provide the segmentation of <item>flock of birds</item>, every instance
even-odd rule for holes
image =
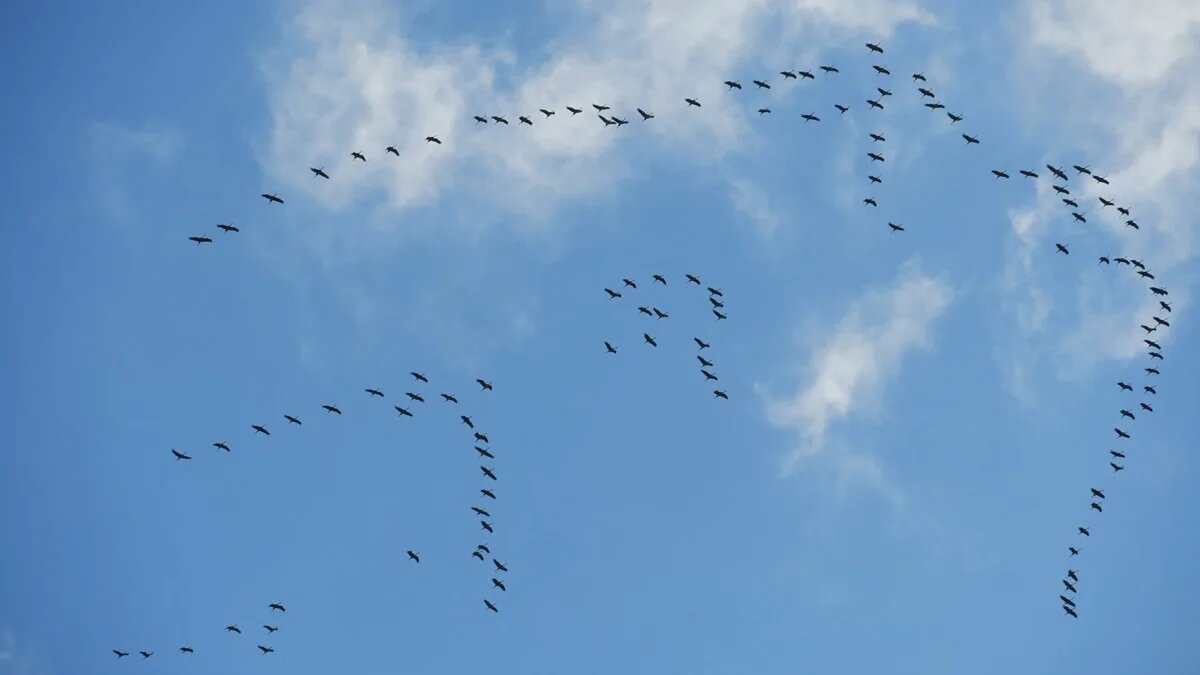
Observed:
[[[1087,211],[1079,204],[1087,184],[1074,195],[1069,187],[1070,177],[1065,169],[1046,163],[1052,187],[1076,223],[1087,223]],[[963,115],[950,112],[935,94],[925,75],[919,72],[910,75],[918,99],[931,112],[943,111],[952,126],[964,121]],[[1147,335],[1145,340],[1150,360],[1163,360],[1161,345],[1149,336],[1171,325],[1163,316],[1154,315],[1151,323],[1141,325]],[[1066,615],[1078,618],[1075,595],[1079,572],[1070,568],[1062,582],[1066,590],[1059,597]],[[1128,265],[1143,281],[1155,281],[1155,276],[1142,261],[1130,258],[1103,256],[1098,264]],[[474,448],[482,460],[494,460],[486,434],[478,432],[470,415],[460,415],[461,423],[474,433]],[[619,128],[631,122],[607,105],[592,103],[597,119],[607,127]],[[704,356],[711,345],[696,336],[700,372],[706,382],[719,382],[713,362]],[[870,166],[887,164],[881,149],[888,140],[882,132],[870,132],[870,148],[866,153]],[[1102,210],[1113,206],[1129,229],[1141,228],[1128,209],[1105,195],[1097,195]],[[869,111],[885,111],[885,101],[894,94],[887,86],[878,86],[866,100]],[[712,313],[718,321],[726,319],[723,293],[719,288],[707,287]],[[406,404],[393,406],[400,417],[414,415],[412,408],[426,401],[422,393],[406,392]],[[1155,410],[1148,401],[1139,401],[1136,411],[1131,406],[1120,409],[1121,419],[1132,421]],[[1109,180],[1084,165],[1073,165],[1077,178],[1090,177],[1093,186],[1110,186]],[[604,288],[611,301],[639,288],[637,281],[625,278],[617,288]],[[482,476],[489,484],[479,492],[490,501],[497,498],[489,485],[498,479],[493,467],[480,465]],[[780,70],[783,81],[816,80],[817,74],[811,70]],[[475,125],[508,126],[511,122],[503,115],[474,115]],[[1114,473],[1124,470],[1127,448],[1109,451],[1109,464]],[[649,303],[638,307],[639,313],[656,320],[668,319],[669,313]],[[470,507],[480,519],[481,531],[493,532],[489,510],[481,506]],[[1090,509],[1102,514],[1106,497],[1104,490],[1092,488]],[[486,543],[480,543],[470,555],[484,562],[491,553]],[[1042,178],[1039,169],[1022,168],[1016,173],[1035,182]],[[639,107],[634,110],[644,124],[656,119],[656,114]],[[960,135],[967,147],[981,144],[980,137],[964,132]],[[867,175],[869,189],[883,184],[884,178],[878,172]],[[323,167],[309,167],[314,179],[332,180]],[[990,169],[995,180],[1011,180],[1012,174],[1006,169]],[[560,115],[555,109],[540,108],[540,123]],[[515,116],[519,125],[533,126],[536,115],[524,114]],[[744,88],[740,80],[725,80],[726,92],[740,91]],[[892,76],[886,65],[872,65],[875,76],[885,78]],[[284,199],[274,192],[260,195],[270,204],[284,204]],[[825,65],[818,67],[823,77],[841,73],[837,66]],[[879,208],[877,194],[867,194],[861,201],[868,207]],[[643,342],[654,349],[659,341],[647,330],[642,333]],[[754,78],[752,85],[759,90],[771,90],[772,82]],[[815,111],[800,115],[806,124],[822,122]],[[686,109],[704,107],[696,97],[684,98]],[[231,222],[216,225],[225,234],[240,232]],[[865,43],[871,55],[882,55],[885,49],[874,43]],[[507,590],[502,578],[490,575],[493,589]],[[904,224],[885,220],[892,233],[906,231]],[[1113,428],[1120,441],[1128,441],[1132,434],[1119,427]],[[565,106],[571,118],[584,113],[583,106]],[[197,244],[212,244],[212,238],[202,235],[188,237]],[[1069,256],[1069,243],[1055,242],[1056,252]],[[1155,296],[1168,296],[1168,290],[1157,285],[1148,287]],[[328,413],[341,416],[342,410],[335,405],[325,404],[321,407]],[[255,434],[271,435],[265,425],[255,424],[250,427]],[[618,354],[618,345],[604,340],[606,354]],[[367,162],[367,156],[361,151],[351,152],[352,161]],[[852,107],[838,102],[832,107],[842,116]],[[1158,395],[1155,385],[1142,385],[1142,394]],[[703,286],[698,276],[688,274],[684,283]],[[665,277],[655,273],[650,284],[668,285]],[[484,599],[485,611],[498,612],[498,607],[488,598]],[[420,555],[412,549],[406,552],[412,563],[421,563]],[[494,573],[507,572],[507,567],[493,558]],[[284,419],[291,425],[302,425],[300,418],[285,414]],[[172,449],[177,460],[191,460],[190,454]],[[424,141],[441,146],[443,142],[438,136],[428,135]],[[1122,392],[1134,392],[1134,386],[1123,381],[1118,383]],[[381,389],[365,389],[368,396],[384,398]],[[230,452],[230,447],[222,441],[212,444],[220,451]],[[729,399],[723,389],[713,389],[714,398]],[[1143,369],[1147,376],[1159,375],[1159,370],[1153,366]],[[445,403],[457,404],[454,395],[440,394]],[[1092,536],[1089,527],[1078,526],[1079,536]],[[1159,304],[1164,313],[1171,313],[1171,305],[1163,299]],[[429,383],[423,374],[412,372],[412,376],[421,383]],[[386,146],[385,153],[400,156],[396,146]],[[756,109],[760,116],[773,113],[768,106]],[[477,379],[483,391],[491,391],[491,384]],[[1070,556],[1079,555],[1080,547],[1070,546]],[[268,646],[259,645],[264,654],[274,651]],[[191,653],[191,647],[181,647],[180,652]],[[154,652],[140,652],[147,659]],[[235,625],[225,630],[240,632]],[[128,653],[114,650],[120,658]],[[264,626],[272,634],[274,626]],[[270,607],[283,611],[279,604]]]
[[[695,355],[700,365],[699,371],[705,382],[716,382],[720,379],[713,371],[714,363],[705,357],[704,350],[710,348],[711,344],[698,337],[692,338],[700,353]],[[729,317],[725,312],[724,293],[720,288],[707,286],[708,300],[711,306],[711,311],[718,322]],[[606,287],[604,290],[610,300],[618,300],[623,298],[625,293],[638,289],[637,281],[623,277],[621,291]],[[636,310],[641,314],[656,320],[668,319],[670,314],[657,306],[649,305],[639,305]],[[653,348],[659,347],[659,340],[648,332],[642,332],[643,342]],[[685,283],[701,287],[702,281],[694,274],[685,274]],[[653,274],[651,283],[667,287],[667,278],[660,274]],[[604,341],[604,346],[607,354],[614,355],[618,353],[618,348],[609,341]],[[721,389],[713,389],[713,398],[729,400],[727,392]]]
[[[282,603],[274,602],[267,605],[268,610],[273,614],[277,612],[286,613],[286,608]],[[224,629],[227,633],[241,635],[244,631],[236,624],[229,624]],[[279,631],[279,627],[275,625],[264,623],[261,628],[270,636]],[[178,646],[178,653],[185,655],[195,654],[195,649],[189,645]],[[264,655],[274,653],[275,648],[261,644],[257,644],[257,649]],[[130,656],[130,652],[119,649],[112,649],[113,654],[119,659]],[[137,652],[144,660],[153,657],[156,652],[143,649]]]

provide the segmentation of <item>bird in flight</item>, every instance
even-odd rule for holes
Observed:
[[[487,609],[495,613],[498,613],[498,609],[495,604],[486,599],[485,598],[484,603]]]
[[[176,457],[176,461],[183,460],[188,460],[192,459],[190,456],[175,449],[172,449],[171,452]]]
[[[952,124],[963,121],[964,117],[962,116],[953,114],[953,113],[948,112],[946,113]]]
[[[498,579],[493,577],[491,580],[494,587],[498,588],[502,591],[506,591],[506,587],[502,581]]]
[[[260,425],[251,425],[251,428],[257,433],[270,436],[270,433],[264,426]]]
[[[872,43],[865,43],[865,46],[872,52],[883,54],[884,50],[878,44]]]
[[[979,140],[977,138],[964,133],[962,136],[965,140],[967,145],[972,144],[979,144]]]
[[[498,480],[495,474],[493,469],[481,465],[480,468],[483,475],[490,479],[494,481]]]
[[[417,563],[419,563],[420,559],[418,554],[411,550],[406,551],[408,558],[412,560]]]
[[[827,73],[840,73],[839,69],[833,66],[824,66],[819,66],[821,70]]]
[[[368,389],[363,390],[367,393],[372,396],[379,397],[384,397],[384,393],[381,390],[368,388]]]
[[[493,459],[496,457],[486,449],[478,446],[474,446],[474,448],[479,454],[482,457]]]
[[[327,412],[339,415],[343,412],[336,406],[327,404],[323,404],[322,408],[326,410]]]
[[[190,654],[194,653],[194,649],[189,646],[181,646],[178,650],[182,653]]]
[[[616,299],[622,297],[621,293],[605,287],[604,291],[609,295],[610,299]]]
[[[1119,428],[1114,428],[1115,433],[1118,437],[1127,439],[1131,438],[1130,434],[1126,432]]]
[[[889,222],[888,221],[888,225],[894,233],[895,232],[903,231],[906,229],[901,225]]]
[[[142,659],[147,659],[152,656],[155,652],[140,651],[139,654],[144,658]]]
[[[660,274],[653,274],[652,277],[653,281],[660,283],[665,286],[667,282],[664,276]]]
[[[461,422],[465,425],[472,429],[475,428],[472,420],[469,416],[465,415],[460,415]]]
[[[280,603],[272,603],[267,606],[273,611],[286,612],[286,608]]]
[[[1037,173],[1031,170],[1025,170],[1020,170],[1021,175],[1026,177],[1035,179],[1039,177]]]
[[[263,628],[267,630],[268,634],[271,634],[279,630],[278,627],[270,625],[263,624]]]
[[[692,283],[696,285],[700,285],[701,283],[700,279],[694,275],[690,274],[685,274],[685,279],[686,277],[687,282]]]
[[[685,102],[690,106],[695,107],[702,107],[700,103],[696,99],[690,98],[684,98]]]
[[[113,653],[115,654],[118,659],[124,657],[128,656],[129,654],[128,652],[120,651],[122,650],[112,649]]]
[[[235,624],[224,627],[227,632],[232,632],[240,634],[242,632],[238,626]]]
[[[509,571],[507,567],[499,561],[493,558],[493,562],[497,570],[503,572],[507,572]]]
[[[476,440],[486,443],[490,442],[486,435],[476,432],[474,435]]]
[[[280,198],[275,194],[262,193],[261,196],[269,202],[267,203],[276,203],[283,204],[284,200]]]
[[[878,65],[874,65],[873,67],[875,71],[879,74],[890,75],[890,71],[886,67]]]
[[[992,172],[996,178],[1003,178],[1008,179],[1011,177],[1005,171],[999,170],[992,170]]]
[[[361,153],[356,151],[351,153],[352,158],[358,160],[362,160],[360,161],[366,162],[366,157]]]
[[[301,420],[296,417],[289,415],[283,415],[287,421],[291,424],[302,425]]]
[[[410,392],[406,392],[405,395],[411,400],[415,402],[425,402],[424,398],[418,394]]]
[[[439,145],[443,144],[441,140],[435,136],[427,136],[424,140],[428,143],[432,142]]]
[[[199,245],[206,243],[212,243],[212,239],[206,236],[191,236],[187,238]]]
[[[657,347],[657,343],[654,338],[651,337],[648,333],[644,333],[643,336],[646,343],[654,347]]]
[[[238,228],[231,223],[229,224],[217,224],[218,228],[227,233],[233,233],[240,232],[239,228]]]
[[[719,390],[714,390],[714,397],[728,400],[728,396],[726,392]]]
[[[736,89],[741,90],[742,86],[739,82],[730,80],[726,80],[724,83],[728,89]]]
[[[1055,244],[1057,250],[1065,255],[1069,255],[1069,251],[1066,245],[1059,243]]]
[[[605,340],[604,344],[606,349],[606,353],[612,354],[616,354],[617,352],[616,348],[611,344]]]
[[[393,146],[388,146],[385,148],[385,152],[392,154],[399,157],[399,153],[397,149]],[[364,160],[365,162],[365,157]]]
[[[839,104],[835,104],[835,107],[842,115],[850,109],[846,106]]]
[[[258,649],[261,650],[264,655],[275,651],[273,648],[261,645],[257,645]]]
[[[703,349],[708,348],[711,346],[710,344],[705,342],[698,338],[693,338],[694,342],[697,344],[699,349]]]
[[[413,415],[409,410],[398,405],[393,405],[394,409],[397,411],[400,416],[407,416],[412,417]]]
[[[814,114],[811,113],[807,113],[800,116],[805,120],[805,123],[810,122],[808,121],[819,122],[820,118]]]
[[[485,489],[481,489],[480,491],[482,495],[488,497],[492,499],[496,499],[496,495],[490,490]]]

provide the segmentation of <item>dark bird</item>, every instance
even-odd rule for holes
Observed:
[[[491,579],[493,586],[498,588],[502,591],[506,591],[506,587],[502,581],[496,578]]]
[[[232,632],[236,633],[241,634],[242,631],[240,629],[237,625],[230,625],[225,627],[226,632]]]
[[[1057,250],[1065,255],[1069,255],[1069,251],[1066,245],[1059,243],[1055,244]]]
[[[582,112],[582,109],[580,109],[574,108],[570,106],[566,106],[566,109],[571,112],[573,116]]]
[[[399,153],[397,149],[393,146],[388,146],[384,151],[393,155],[399,157]]]
[[[474,424],[470,417],[465,415],[460,415],[461,422],[469,427],[469,428],[474,429]]]
[[[272,603],[267,606],[273,611],[286,612],[286,608],[280,603]]]
[[[1024,170],[1020,170],[1020,174],[1028,178],[1032,178],[1036,179],[1040,176],[1035,172],[1030,170]]]
[[[950,120],[952,124],[963,121],[964,117],[948,112],[947,111],[947,115]]]
[[[881,99],[886,96],[892,96],[892,91],[877,87],[877,90],[879,94]]]
[[[932,111],[934,111],[945,108],[944,104],[936,102],[931,103],[925,103],[924,106],[928,108]]]
[[[182,653],[190,654],[194,653],[194,649],[189,646],[181,646],[178,650]]]
[[[622,297],[621,293],[607,288],[603,289],[610,297],[610,299],[614,299]]]
[[[338,407],[333,405],[323,404],[322,406],[327,412],[336,414],[341,416],[342,412]]]
[[[886,138],[882,134],[870,133],[869,135],[873,140],[875,142],[885,142]]]
[[[686,282],[692,283],[700,286],[701,282],[699,278],[691,274],[685,274]]]
[[[719,390],[714,390],[714,398],[720,398],[728,400],[728,396],[726,392]]]
[[[298,425],[302,425],[302,421],[293,416],[284,414],[284,416],[287,421],[292,424]]]
[[[655,115],[647,112],[640,108],[636,108],[637,111],[644,121],[646,120],[653,119]]]
[[[1065,204],[1073,207],[1078,208],[1078,203],[1071,199],[1063,198],[1061,201]]]
[[[257,645],[258,649],[261,650],[264,655],[275,651],[273,648],[261,645]]]
[[[1082,174],[1091,174],[1091,172],[1087,166],[1073,165],[1073,168],[1077,171],[1077,175]]]
[[[490,517],[490,513],[484,509],[477,507],[471,507],[471,510],[480,516],[486,517]]]
[[[1099,512],[1103,512],[1103,510],[1099,503],[1093,502],[1092,502],[1090,506],[1093,509],[1098,511]]]
[[[1155,358],[1161,360],[1165,359],[1161,353],[1154,351],[1150,351],[1152,352],[1148,352],[1148,353],[1151,358]]]
[[[1150,287],[1151,292],[1156,295],[1163,296],[1169,295],[1167,291],[1160,287]]]
[[[1117,257],[1112,259],[1116,263],[1129,265],[1130,261],[1123,257]]]
[[[1075,606],[1074,601],[1067,597],[1060,594],[1060,599],[1063,603],[1071,606]]]
[[[519,116],[519,123],[522,123],[527,125],[532,126],[532,121],[526,116]]]
[[[1119,382],[1117,383],[1121,390],[1123,391],[1127,390],[1132,391],[1132,386],[1124,382]]]
[[[367,393],[372,396],[384,397],[384,393],[377,389],[373,389],[369,388],[364,390]]]
[[[872,43],[866,43],[866,47],[871,51],[877,53],[884,53],[884,50],[879,45]]]
[[[936,98],[934,94],[930,89],[919,87],[918,90],[922,97]]]
[[[145,659],[147,659],[154,654],[154,652],[140,651],[139,654]]]
[[[330,178],[328,174],[321,168],[314,168],[310,167],[310,171],[314,174],[314,177],[319,177],[324,178],[328,180]]]
[[[839,104],[835,104],[835,107],[842,115],[850,109],[846,106]]]
[[[816,79],[812,72],[808,71],[798,71],[799,76],[804,79]],[[836,68],[835,71],[836,73]]]
[[[874,65],[873,67],[875,71],[879,74],[890,75],[890,71],[885,67],[878,65]]]
[[[654,338],[650,337],[648,333],[644,333],[643,336],[646,343],[654,347],[657,347],[657,344]]]
[[[489,554],[491,553],[490,549],[484,544],[480,544],[476,546],[476,550],[482,551]]]
[[[484,556],[480,551],[476,550],[471,553],[472,557],[475,557],[480,560],[482,561],[486,560]]]
[[[653,281],[658,282],[665,286],[667,283],[665,277],[659,274],[653,274],[652,277]]]
[[[176,461],[183,460],[188,460],[192,459],[190,456],[177,450],[173,449],[171,451],[175,457]]]
[[[1149,367],[1148,367],[1143,370],[1148,374],[1150,374],[1159,375],[1160,373],[1157,368]]]
[[[265,624],[263,624],[262,627],[267,630],[268,634],[271,634],[277,631],[278,631],[278,627],[273,626]]]
[[[1112,467],[1114,472],[1116,472],[1120,471],[1124,469],[1124,467],[1111,462],[1110,461],[1110,466]]]
[[[1071,556],[1077,556],[1080,550],[1074,547],[1069,547],[1069,549]]]
[[[355,159],[360,160],[365,162],[366,160],[365,156],[361,153],[356,151],[352,153],[352,158]]]
[[[723,83],[730,89],[736,89],[741,90],[742,86],[738,81],[727,80]]]
[[[1003,178],[1007,179],[1010,178],[1009,174],[1001,170],[990,170],[996,178]]]
[[[486,449],[479,446],[474,446],[474,448],[479,454],[482,457],[493,459],[496,457]]]
[[[496,569],[502,572],[509,572],[508,568],[503,564],[497,560],[493,558],[493,562]]]
[[[703,367],[712,367],[714,364],[710,361],[699,355],[695,356],[699,361]]]
[[[819,122],[820,118],[814,114],[808,113],[800,116],[805,120],[806,123],[810,121]]]
[[[598,115],[598,118],[603,122],[605,126],[615,125],[616,123],[610,119],[602,115]]]
[[[1111,183],[1103,176],[1097,175],[1092,175],[1092,177],[1096,182],[1107,185]]]
[[[239,228],[238,228],[232,224],[217,224],[218,228],[227,233],[232,233],[240,232]]]
[[[701,371],[707,381],[711,380],[714,381],[718,381],[719,379],[717,376],[702,368]]]
[[[871,108],[883,110],[884,106],[878,101],[869,99],[865,101],[871,106]]]
[[[439,145],[443,144],[441,140],[435,136],[427,136],[424,140],[428,143],[432,142]]]
[[[1142,402],[1138,404],[1142,410],[1149,412],[1153,412],[1153,409],[1149,404]]]
[[[1073,608],[1065,605],[1063,607],[1064,612],[1074,618],[1078,618],[1077,614]]]
[[[699,349],[703,349],[707,348],[711,346],[710,344],[705,342],[698,338],[692,338],[697,344]]]
[[[716,299],[715,297],[710,296],[709,299],[710,303],[716,308],[723,308],[724,304]]]
[[[863,203],[870,206],[876,207],[878,206],[876,201],[872,198],[864,198]]]
[[[498,609],[491,601],[484,599],[484,603],[487,609],[493,612],[498,613]]]
[[[1078,527],[1077,529],[1081,535],[1090,537],[1090,533],[1088,529],[1089,528],[1082,527]]]
[[[1144,386],[1144,391],[1153,395],[1154,395],[1158,394],[1155,388],[1151,386]]]
[[[549,110],[543,108],[538,110],[547,118],[551,117],[551,116],[555,115],[555,111]]]
[[[1068,578],[1072,579],[1074,581],[1078,582],[1079,580],[1077,574],[1075,570],[1068,570],[1067,574]]]
[[[781,71],[778,73],[787,79],[797,79],[796,73],[789,71]]]
[[[1098,264],[1109,264],[1112,262],[1111,261],[1108,257],[1104,256],[1100,256],[1098,260]]]
[[[212,239],[206,236],[189,236],[188,239],[198,244],[198,245],[206,243],[212,243]]]
[[[977,138],[964,133],[962,136],[965,140],[967,145],[972,144],[979,144],[979,140]]]
[[[256,433],[260,433],[264,435],[270,435],[270,433],[264,426],[258,425],[251,425],[251,427]]]
[[[911,76],[913,81],[923,81],[921,82],[927,81],[923,73],[915,73]]]
[[[480,468],[483,475],[490,479],[494,481],[498,480],[493,470],[487,467],[481,465]]]
[[[1106,199],[1103,197],[1097,197],[1102,204],[1102,208],[1114,205],[1114,202]]]
[[[482,529],[490,533],[494,533],[494,530],[490,523],[486,522],[488,521],[481,520],[481,529]]]
[[[727,315],[722,313],[715,309],[711,310],[715,316],[717,320],[723,320],[727,319]]]
[[[423,383],[428,383],[429,381],[427,377],[424,374],[416,372],[410,372],[410,374],[414,379]]]
[[[833,66],[820,66],[821,70],[827,73],[840,73],[839,69]]]
[[[769,84],[765,82],[758,80],[753,80],[753,82],[758,88],[765,89],[769,89],[771,88]]]
[[[888,225],[894,233],[895,232],[903,231],[906,229],[901,225],[888,222]]]
[[[490,442],[486,435],[478,432],[475,432],[474,436],[476,441],[479,441],[485,443],[490,443]]]
[[[870,184],[881,184],[882,182],[881,177],[873,175],[869,175],[868,177]]]
[[[285,202],[275,194],[269,194],[263,193],[260,195],[270,203],[272,202],[282,204]]]
[[[1146,339],[1143,340],[1146,345],[1155,349],[1161,349],[1160,345],[1154,341]]]
[[[485,380],[476,378],[476,382],[481,386],[481,391],[489,391],[493,389],[493,385]]]
[[[490,490],[485,489],[481,489],[480,491],[482,495],[490,498],[494,500],[496,499],[496,495]]]
[[[868,152],[867,155],[872,161],[885,162],[885,158],[881,155],[873,152]]]
[[[484,117],[475,114],[474,119],[477,123],[482,123],[486,124],[488,120]]]
[[[612,354],[616,354],[617,352],[616,348],[611,344],[605,340],[604,344],[606,349],[606,353]]]
[[[1062,580],[1062,582],[1067,590],[1068,590],[1074,593],[1077,592],[1076,588],[1069,582],[1065,580]]]
[[[1118,428],[1113,428],[1117,436],[1119,437],[1128,439],[1130,436],[1128,433]]]
[[[113,653],[115,654],[118,659],[129,655],[129,653],[128,652],[120,651],[122,650],[112,649]]]
[[[653,315],[649,308],[643,306],[639,306],[638,309],[639,312],[647,315],[651,316]]]
[[[1118,207],[1117,209],[1119,213],[1123,216],[1127,217],[1130,216],[1130,211],[1128,208],[1122,207]]]
[[[497,123],[501,124],[510,125],[507,119],[503,117],[499,116],[492,116],[491,119]]]
[[[1126,457],[1125,454],[1118,451],[1113,450],[1109,450],[1110,453],[1113,457],[1120,458],[1124,459]]]
[[[408,558],[412,560],[417,563],[421,562],[418,554],[411,550],[406,551]]]
[[[659,319],[668,318],[670,315],[662,311],[655,307],[651,308],[655,315]]]
[[[1077,212],[1072,212],[1073,218],[1077,221],[1087,223],[1086,219],[1081,213]]]
[[[622,279],[624,286],[636,289],[637,287],[637,283],[627,278]]]
[[[394,409],[397,411],[400,416],[406,416],[413,417],[413,414],[409,410],[398,405],[394,405]]]
[[[1124,418],[1128,418],[1132,420],[1135,418],[1131,411],[1124,409],[1120,410],[1120,415]]]
[[[698,107],[702,107],[700,103],[696,99],[690,98],[685,98],[685,102],[690,106]]]
[[[619,126],[623,125],[628,124],[628,120],[623,119],[616,116],[617,115],[612,115],[612,120]]]
[[[1153,320],[1160,326],[1170,327],[1170,323],[1168,321],[1157,316],[1152,316]]]
[[[449,394],[443,393],[439,395],[447,402],[457,404],[458,402],[457,398]]]
[[[1046,166],[1049,171],[1056,177],[1064,181],[1068,181],[1068,177],[1064,171],[1051,165],[1047,164]]]

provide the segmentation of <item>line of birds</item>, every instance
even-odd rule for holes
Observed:
[[[723,290],[707,285],[708,297],[712,312],[718,321],[727,319],[728,315],[723,312],[725,308]],[[714,363],[698,353],[696,357],[700,364],[700,372],[707,381],[719,381],[719,377],[711,371]],[[658,320],[669,318],[669,313],[655,306],[637,306],[639,313]],[[638,289],[637,281],[623,277],[621,288],[626,292],[630,289]],[[606,287],[604,290],[611,301],[623,298],[623,292]],[[658,348],[658,339],[643,331],[643,342],[651,347]],[[685,274],[685,283],[699,286],[703,285],[699,277],[691,274]],[[660,274],[653,274],[651,283],[668,286],[667,278]],[[607,354],[614,355],[618,353],[617,347],[608,341],[603,341]],[[692,338],[700,351],[709,348],[710,344],[697,337]],[[713,397],[728,400],[727,392],[720,389],[713,389]]]
[[[267,605],[272,614],[276,612],[285,613],[287,608],[281,603],[274,602]],[[195,649],[189,645],[183,645],[178,648],[179,654],[195,654]],[[266,630],[269,636],[280,630],[278,626],[263,623],[262,628]],[[274,648],[258,643],[257,648],[264,655],[276,652]],[[113,648],[112,652],[118,660],[125,657],[130,656],[130,652]],[[231,633],[242,634],[242,630],[235,623],[225,627],[225,631]],[[155,651],[141,650],[136,653],[142,656],[143,660],[148,659],[154,655]]]

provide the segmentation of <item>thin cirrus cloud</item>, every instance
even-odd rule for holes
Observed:
[[[835,423],[874,403],[901,367],[905,356],[913,350],[928,346],[931,326],[952,302],[954,292],[947,281],[921,272],[915,259],[902,266],[898,277],[888,290],[871,290],[860,297],[839,321],[836,328],[813,349],[804,379],[791,394],[778,398],[768,397],[766,404],[767,419],[773,427],[794,430],[798,437],[797,445],[783,459],[781,470],[785,476],[796,470],[802,461],[822,454],[826,449],[829,434]],[[874,459],[851,454],[854,464],[871,467],[870,474],[878,478],[880,471]]]

